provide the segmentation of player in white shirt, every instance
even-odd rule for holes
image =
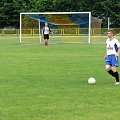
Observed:
[[[44,44],[47,45],[48,45],[49,33],[51,32],[50,28],[49,28],[47,23],[45,23],[45,27],[43,27],[43,31],[44,39]]]
[[[120,84],[119,81],[119,75],[117,71],[118,63],[118,57],[120,53],[120,45],[119,41],[115,38],[114,37],[114,32],[111,28],[109,31],[108,29],[108,39],[106,41],[106,53],[104,58],[105,58],[106,63],[105,68],[108,73],[114,77],[115,77],[115,82],[116,80],[115,84]]]

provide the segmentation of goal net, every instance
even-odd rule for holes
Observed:
[[[90,39],[91,21],[91,12],[50,12],[44,13],[39,12],[41,13],[20,13],[20,43],[43,43],[44,39],[43,38],[43,33],[42,31],[45,23],[49,23],[48,24],[52,32],[50,35],[49,43],[53,44],[62,43],[90,43]]]

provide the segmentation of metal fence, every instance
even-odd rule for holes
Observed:
[[[85,34],[83,35],[88,34],[88,29],[86,28],[79,29],[77,28],[73,28],[75,29],[72,28],[70,29],[53,29],[51,30],[55,33],[54,34],[58,35],[56,34],[63,35],[80,35]],[[3,36],[8,35],[12,35],[19,36],[20,30],[18,29],[0,29],[0,35]],[[103,28],[99,29],[91,29],[91,34],[92,36],[101,35],[106,35],[107,33],[107,28]],[[22,34],[27,35],[29,35],[33,36],[38,35],[39,31],[38,29],[22,29]],[[113,29],[115,33],[115,35],[120,35],[120,28],[113,28]],[[42,31],[41,32],[42,34]]]

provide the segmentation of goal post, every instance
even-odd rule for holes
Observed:
[[[44,23],[48,23],[53,32],[54,33],[50,35],[50,41],[53,41],[53,43],[83,43],[81,42],[87,43],[91,43],[91,12],[31,12],[33,13],[27,12],[29,13],[20,13],[20,43],[25,43],[23,42],[27,40],[28,42],[34,40],[32,39],[36,40],[36,42],[42,43],[42,30]]]

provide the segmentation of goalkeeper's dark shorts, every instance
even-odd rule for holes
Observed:
[[[44,39],[49,39],[49,34],[44,34]]]

